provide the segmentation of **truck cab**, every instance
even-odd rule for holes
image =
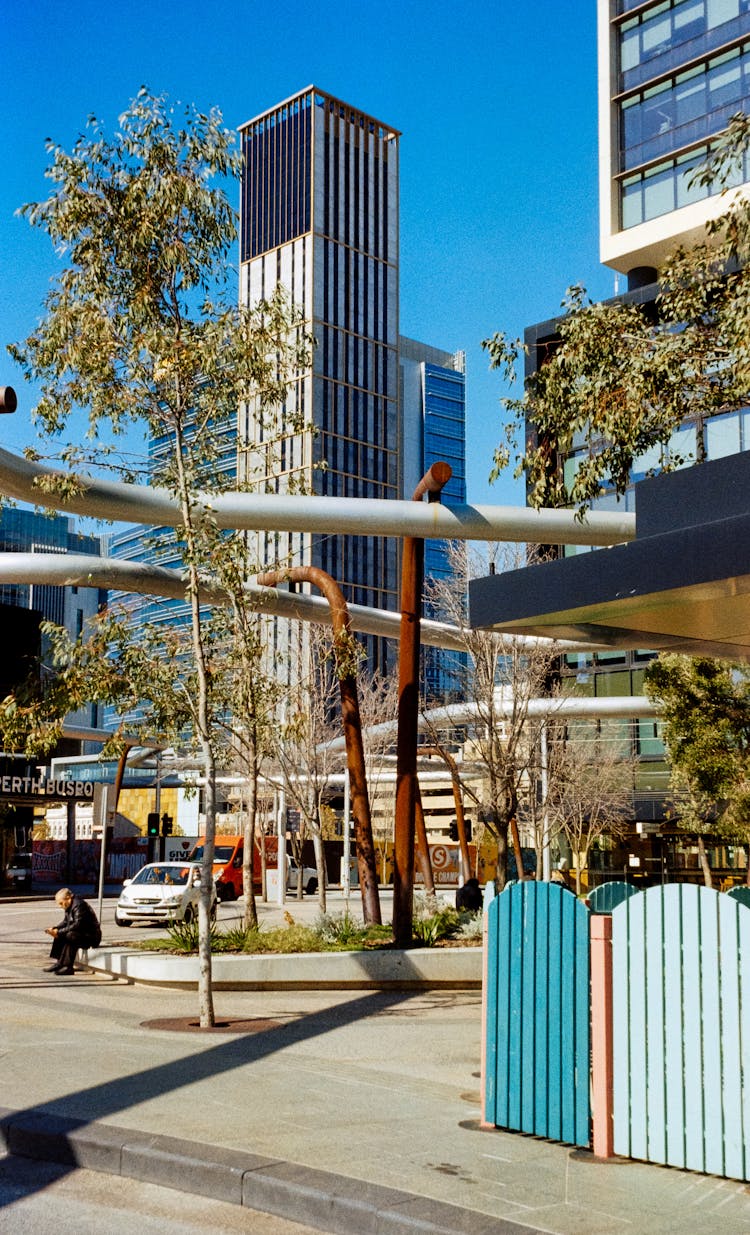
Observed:
[[[217,894],[219,900],[233,900],[243,894],[243,861],[244,837],[237,835],[217,835],[215,839],[214,860],[212,868]],[[206,836],[201,836],[188,857],[189,862],[202,862]]]

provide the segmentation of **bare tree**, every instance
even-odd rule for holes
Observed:
[[[455,672],[459,696],[475,705],[475,718],[463,725],[464,748],[472,764],[480,764],[485,774],[481,791],[473,781],[461,776],[463,792],[483,808],[484,821],[497,842],[498,888],[504,887],[507,878],[508,834],[516,819],[522,786],[529,767],[534,735],[530,724],[529,705],[533,698],[549,693],[558,655],[554,645],[546,641],[530,642],[471,628],[468,623],[467,598],[469,579],[487,573],[488,562],[465,543],[454,543],[449,547],[450,577],[428,581],[426,592],[432,614],[458,627],[466,653],[462,663],[456,662]],[[497,573],[529,564],[519,546],[498,546],[493,549],[489,568]],[[438,746],[442,736],[432,727],[431,736]]]
[[[565,836],[573,854],[577,895],[581,893],[581,874],[588,864],[588,856],[592,843],[601,836],[621,837],[627,833],[632,807],[634,764],[632,755],[623,752],[607,733],[594,723],[578,723],[550,744],[549,767],[549,787],[546,805],[551,830]]]

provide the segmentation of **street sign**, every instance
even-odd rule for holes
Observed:
[[[300,811],[291,808],[287,808],[286,813],[286,830],[291,833],[299,833],[301,828],[301,815]]]

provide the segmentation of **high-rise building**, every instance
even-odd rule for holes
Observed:
[[[393,499],[400,496],[398,133],[394,128],[311,86],[241,127],[244,168],[241,199],[240,300],[248,305],[269,296],[280,282],[304,314],[306,330],[315,340],[308,368],[300,373],[280,414],[277,433],[283,435],[282,447],[269,448],[267,426],[259,422],[255,407],[246,408],[240,424],[240,477],[279,490],[302,485],[309,494]],[[321,567],[341,584],[349,601],[382,608],[397,609],[398,549],[394,542],[375,536],[338,537],[296,533],[259,536],[255,549],[260,563],[282,561]],[[369,636],[365,640],[370,668],[387,669],[392,663],[386,642]],[[304,424],[299,432],[283,433],[296,414]],[[275,638],[284,624],[276,622]]]
[[[667,255],[680,243],[689,243],[703,237],[706,220],[723,212],[727,203],[720,195],[690,181],[733,114],[750,110],[750,0],[598,0],[600,176],[600,246],[602,262],[628,275],[630,289],[652,282]],[[747,153],[744,168],[738,173],[737,184],[750,181]]]

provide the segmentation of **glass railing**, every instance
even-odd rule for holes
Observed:
[[[670,40],[656,46],[636,66],[620,72],[619,89],[623,93],[648,81],[678,68],[750,33],[750,12],[682,41]]]

